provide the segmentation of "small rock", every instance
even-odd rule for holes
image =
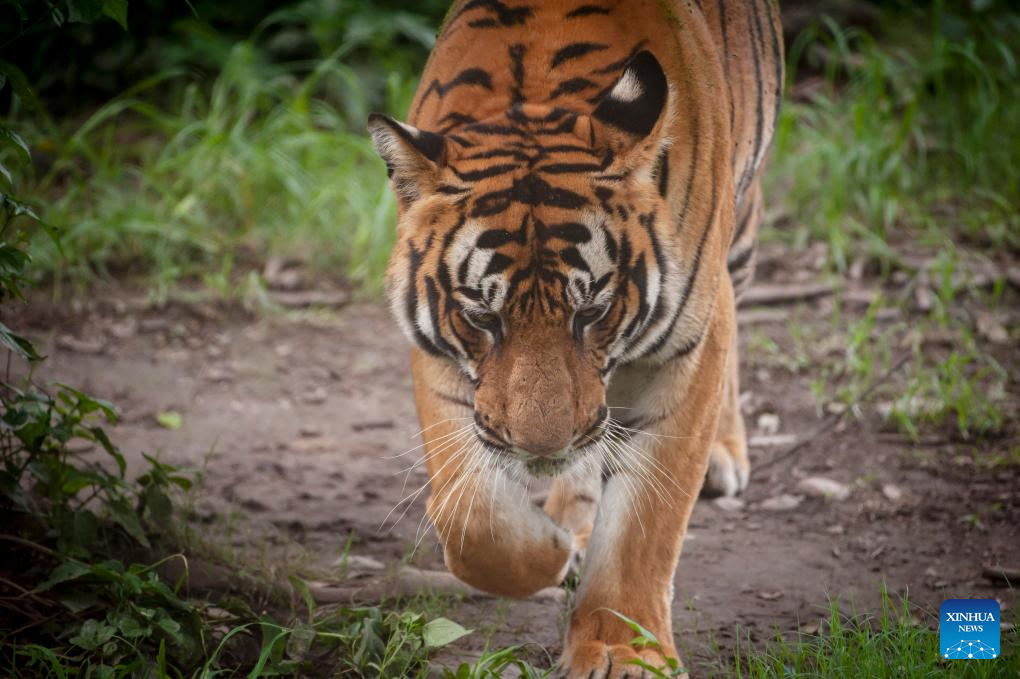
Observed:
[[[773,435],[778,432],[780,425],[780,420],[779,416],[773,413],[764,413],[757,418],[757,426],[759,430],[768,435]]]
[[[804,625],[799,630],[801,634],[810,635],[815,635],[819,632],[820,628],[820,621],[814,621]]]
[[[837,535],[841,535],[845,533],[844,526],[836,524],[829,527],[825,529],[828,534]]]
[[[100,340],[79,339],[68,335],[65,335],[58,338],[56,343],[58,348],[77,353],[94,355],[101,354],[105,348],[105,344]]]
[[[286,358],[290,356],[293,352],[293,347],[288,344],[278,344],[274,349],[274,351],[278,357],[282,358]]]
[[[893,502],[899,502],[903,497],[903,491],[897,486],[893,484],[884,484],[882,487],[882,493],[887,499]]]
[[[303,401],[308,404],[320,404],[326,401],[328,394],[324,388],[319,387],[304,394]]]
[[[787,494],[776,495],[763,501],[760,505],[761,509],[767,511],[788,511],[796,508],[802,503],[803,497]]]
[[[827,500],[840,501],[844,501],[850,496],[851,490],[847,485],[825,477],[813,476],[801,480],[797,485],[797,489],[801,492],[809,496],[823,498]]]
[[[727,512],[730,512],[742,510],[745,506],[745,502],[739,498],[731,497],[719,497],[712,502],[720,509]]]
[[[312,425],[305,425],[300,428],[299,433],[302,438],[311,438],[318,437],[322,435],[322,431],[319,427]]]
[[[784,595],[784,593],[780,591],[761,591],[756,594],[760,598],[767,601],[775,601],[781,599]]]
[[[107,329],[110,335],[117,339],[128,339],[136,335],[138,330],[138,321],[133,317],[129,317],[119,322],[111,323]]]
[[[370,557],[359,555],[346,555],[340,557],[333,562],[334,567],[346,568],[351,571],[375,571],[384,570],[385,566],[383,563]]]
[[[1010,342],[1010,337],[1009,333],[993,314],[987,311],[981,310],[976,312],[976,327],[979,334],[994,344],[1006,344]]]

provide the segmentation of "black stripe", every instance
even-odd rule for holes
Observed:
[[[448,195],[458,195],[467,193],[471,190],[467,188],[463,188],[447,184],[440,184],[435,189],[437,193]]]
[[[661,284],[665,278],[667,266],[668,266],[654,227],[655,217],[654,213],[649,213],[651,214],[639,216],[639,222],[646,228],[650,242],[650,246],[654,255],[660,279],[660,286],[659,295],[655,301],[654,311],[651,316],[647,328],[659,321],[665,312],[665,307],[661,304],[661,300],[664,288]]]
[[[485,169],[463,172],[453,169],[457,177],[463,181],[476,181],[506,174],[514,171],[520,169],[520,166],[515,164],[502,164],[500,165],[494,165]]]
[[[410,271],[409,282],[405,298],[405,312],[413,332],[414,339],[419,346],[428,353],[435,356],[443,355],[437,346],[426,336],[420,330],[417,325],[417,298],[416,277],[422,263],[423,253],[418,251],[413,245],[409,245],[409,267]]]
[[[706,334],[703,330],[702,332],[693,339],[682,345],[661,362],[663,364],[689,356],[701,343]]]
[[[547,227],[547,237],[556,238],[573,243],[583,243],[591,241],[591,232],[583,223],[567,223],[557,224]]]
[[[763,112],[764,96],[760,61],[764,38],[758,8],[758,0],[750,0],[754,22],[752,26],[753,43],[751,51],[755,70],[756,92],[756,117],[755,138],[752,155],[745,169],[738,188],[738,202],[741,198],[749,185],[755,168],[755,162],[760,151],[763,138]]]
[[[517,105],[524,101],[523,90],[525,73],[523,61],[526,50],[526,46],[520,43],[515,43],[509,47],[509,53],[511,64],[511,73],[513,78],[514,84],[512,92],[512,104]]]
[[[563,262],[572,267],[581,271],[590,272],[590,269],[587,263],[575,247],[570,247],[560,251],[559,255]]]
[[[598,87],[595,82],[582,77],[576,77],[560,82],[550,95],[547,100],[550,101],[566,94],[571,94]]]
[[[744,206],[746,210],[738,223],[731,240],[731,246],[739,242],[746,231],[757,211],[757,200],[755,203]]]
[[[709,218],[702,232],[693,260],[691,273],[686,282],[677,307],[671,319],[666,332],[646,351],[641,356],[647,356],[653,354],[663,347],[672,335],[676,325],[683,313],[688,302],[699,272],[704,248],[715,217],[717,197],[717,184],[714,174],[713,176]]]
[[[492,91],[491,77],[488,72],[480,68],[468,68],[461,72],[451,80],[446,83],[442,83],[437,79],[433,80],[419,101],[417,112],[421,110],[422,106],[432,93],[436,93],[441,100],[449,91],[462,86],[477,86]]]
[[[569,12],[565,15],[565,18],[574,18],[593,15],[607,15],[611,13],[611,9],[594,5],[582,5]]]
[[[501,273],[513,264],[513,259],[510,257],[501,253],[494,253],[491,258],[483,275],[485,277],[494,274]]]
[[[591,73],[598,75],[614,74],[624,68],[647,44],[647,40],[641,40],[634,46],[627,56],[597,69]]]
[[[476,199],[472,215],[477,217],[494,215],[503,212],[514,202],[532,206],[543,205],[565,209],[578,209],[588,204],[588,200],[582,195],[566,189],[553,186],[534,174],[530,174],[514,179],[511,188],[486,193]]]
[[[464,157],[464,160],[475,160],[488,159],[500,157],[510,157],[522,162],[528,161],[529,157],[521,151],[509,149],[496,148],[487,151],[475,153]]]
[[[548,174],[588,173],[601,171],[605,169],[605,166],[586,163],[556,163],[537,167],[536,171]]]
[[[492,229],[484,232],[479,236],[474,246],[483,249],[494,249],[502,246],[510,242],[514,235],[508,229]]]
[[[440,328],[439,307],[439,292],[433,276],[425,276],[426,293],[430,316],[436,337],[435,342],[440,350],[452,356],[457,354],[456,349],[443,338]]]
[[[525,137],[529,135],[523,130],[512,126],[481,123],[477,123],[468,126],[465,131],[482,135],[501,135]]]
[[[756,248],[754,244],[734,256],[732,254],[728,260],[727,267],[731,275],[746,265],[754,254]]]
[[[655,174],[658,180],[658,189],[661,197],[665,197],[669,186],[669,160],[668,147],[664,147],[660,152],[656,165]]]
[[[735,113],[735,107],[733,90],[729,70],[728,28],[726,14],[726,4],[725,0],[719,0],[718,5],[720,28],[723,51],[724,63],[724,72],[729,92],[729,119],[731,134],[734,134],[733,130]]]
[[[606,50],[609,46],[603,43],[577,42],[565,46],[556,51],[551,60],[550,68],[554,69],[566,62],[575,59],[581,58],[591,53]]]
[[[440,124],[445,126],[440,129],[441,133],[446,134],[459,125],[474,123],[478,121],[471,116],[455,112],[451,112],[439,120]]]
[[[476,9],[484,9],[495,15],[489,19],[475,20],[468,24],[473,27],[480,28],[498,26],[522,25],[533,13],[531,6],[511,7],[498,0],[471,0],[453,17],[447,23],[448,27],[467,12]]]

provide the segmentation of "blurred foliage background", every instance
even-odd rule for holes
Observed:
[[[8,85],[0,89],[0,112],[31,147],[35,163],[18,163],[13,149],[5,156],[19,194],[64,232],[62,252],[40,239],[35,255],[38,272],[81,287],[103,278],[141,275],[155,295],[165,297],[182,281],[200,281],[206,289],[228,297],[249,294],[260,282],[250,276],[270,254],[304,260],[314,269],[376,291],[392,237],[393,203],[363,128],[370,110],[404,115],[446,5],[444,0],[410,3],[343,0],[232,3],[148,0],[63,0],[59,2],[6,2],[0,6],[0,57]],[[774,234],[800,246],[813,239],[825,242],[832,267],[844,271],[859,255],[873,259],[887,271],[895,255],[888,243],[908,233],[931,241],[964,239],[1015,251],[1020,246],[1016,157],[1020,156],[1017,64],[1020,15],[1007,0],[959,2],[830,1],[825,3],[785,2],[791,95],[777,136],[771,202],[792,226]]]

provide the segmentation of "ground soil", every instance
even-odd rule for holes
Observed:
[[[272,555],[298,543],[316,565],[333,572],[349,535],[353,535],[352,553],[390,564],[409,557],[422,532],[426,533],[412,560],[423,568],[442,569],[435,539],[423,524],[424,495],[419,496],[398,523],[390,513],[406,494],[427,481],[422,466],[406,471],[420,457],[417,440],[406,343],[381,303],[351,303],[332,311],[256,316],[235,308],[205,304],[154,306],[121,288],[72,304],[37,305],[27,323],[49,357],[36,379],[71,383],[115,403],[124,415],[114,437],[138,470],[141,452],[205,471],[195,507],[197,522],[231,514],[253,529],[230,532],[233,542]],[[837,596],[846,610],[875,611],[883,584],[896,596],[907,592],[922,624],[934,624],[929,615],[945,598],[998,598],[1005,609],[1016,605],[1016,593],[982,577],[983,566],[1020,567],[1020,469],[1015,465],[986,465],[974,462],[1018,444],[1008,438],[975,446],[928,432],[919,445],[888,431],[867,407],[815,438],[791,457],[754,474],[741,508],[727,508],[707,499],[697,504],[676,577],[674,616],[677,639],[697,677],[719,673],[731,657],[738,637],[765,643],[776,631],[811,630]],[[806,436],[824,420],[811,385],[823,374],[821,365],[791,365],[791,316],[808,337],[827,337],[831,330],[831,301],[822,299],[746,317],[742,326],[744,411],[755,442],[770,443],[766,436]],[[466,598],[452,605],[446,615],[480,631],[460,641],[454,653],[475,654],[486,644],[534,643],[556,656],[564,619],[562,604],[546,600],[508,603],[489,598]],[[799,496],[798,480],[816,474],[848,485],[852,494],[844,501]],[[784,493],[803,498],[794,510],[769,512],[761,503]],[[755,445],[750,454],[757,465],[773,458],[784,446]],[[174,430],[158,424],[158,413],[179,412],[184,426]],[[766,283],[783,279],[766,265],[761,270]],[[759,349],[773,340],[781,358]]]

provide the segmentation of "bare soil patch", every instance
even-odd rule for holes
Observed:
[[[329,312],[304,312],[258,319],[239,311],[201,304],[151,308],[124,291],[111,291],[77,304],[33,310],[28,323],[49,358],[36,380],[68,382],[116,403],[124,415],[114,437],[131,461],[147,451],[173,463],[204,469],[204,482],[197,506],[199,522],[238,512],[255,529],[233,533],[234,542],[269,554],[300,543],[314,566],[334,575],[348,535],[353,535],[352,553],[390,566],[409,557],[421,568],[442,569],[434,537],[423,522],[425,493],[420,494],[400,521],[393,507],[427,480],[416,446],[417,425],[410,385],[407,346],[382,304],[354,303]],[[883,584],[893,593],[909,592],[922,624],[934,624],[923,610],[935,611],[946,597],[998,598],[1006,610],[1016,604],[1016,593],[982,576],[982,568],[1020,566],[1020,468],[975,463],[991,448],[1017,446],[1015,439],[974,446],[931,435],[917,445],[886,430],[869,409],[843,419],[786,459],[756,472],[742,502],[701,500],[697,506],[676,578],[676,635],[698,677],[715,673],[731,656],[739,634],[763,643],[777,631],[812,630],[833,597],[863,613],[876,609]],[[823,422],[810,386],[818,374],[813,365],[792,372],[760,360],[751,344],[766,336],[785,352],[790,350],[789,317],[824,335],[831,302],[814,296],[782,310],[745,312],[742,331],[745,413],[754,442],[752,462],[762,464]],[[453,603],[447,615],[480,631],[461,641],[454,653],[475,654],[485,646],[534,642],[556,657],[565,617],[562,604],[547,599],[512,603],[489,598],[467,598]],[[843,484],[849,495],[843,500],[809,495],[801,481],[814,475]],[[168,430],[158,415],[179,413],[182,427]]]

